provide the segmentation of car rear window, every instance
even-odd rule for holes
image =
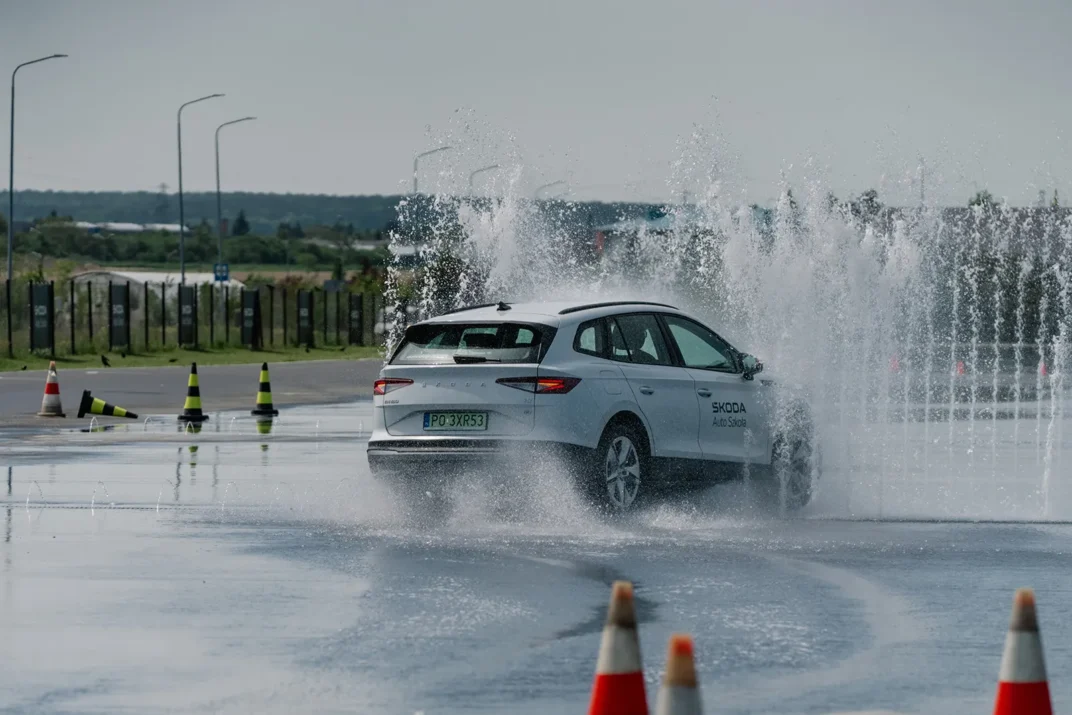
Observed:
[[[549,326],[517,323],[433,323],[414,326],[408,329],[402,342],[389,363],[393,365],[423,365],[491,362],[496,363],[540,363],[555,334],[555,329]]]

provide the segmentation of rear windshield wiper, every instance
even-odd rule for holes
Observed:
[[[471,355],[456,354],[452,356],[456,364],[468,364],[492,362],[500,364],[501,360],[495,359],[490,359],[483,356]]]

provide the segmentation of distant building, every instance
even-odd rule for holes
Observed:
[[[147,284],[150,291],[159,296],[163,287],[171,297],[180,281],[180,274],[169,272],[110,270],[90,270],[74,275],[72,279],[78,287],[92,282],[95,292],[99,286],[102,291],[106,289],[109,282],[116,284],[130,282],[132,291],[142,294],[144,290],[143,286]],[[243,288],[245,284],[240,281],[233,279],[220,283],[216,283],[214,274],[206,272],[188,272],[186,274],[186,285],[214,283],[227,286],[234,290]]]
[[[142,224],[122,222],[104,222],[96,223],[81,221],[76,221],[75,226],[91,234],[98,235],[103,233],[112,234],[155,232],[179,233],[180,224],[170,224],[158,223]],[[190,232],[189,226],[185,231]]]

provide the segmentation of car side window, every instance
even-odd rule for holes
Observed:
[[[672,361],[658,321],[653,314],[631,314],[618,316],[614,320],[620,330],[633,363],[656,365],[672,365]]]
[[[623,362],[631,362],[632,359],[629,348],[626,343],[621,329],[614,318],[606,318],[607,331],[609,346],[607,357],[612,360]]]
[[[593,320],[582,323],[578,327],[574,343],[574,350],[580,353],[600,357],[605,357],[602,320]]]
[[[711,331],[692,321],[673,315],[664,315],[663,317],[676,344],[686,367],[700,369],[706,369],[731,372],[737,372],[736,364],[731,350],[727,344]]]

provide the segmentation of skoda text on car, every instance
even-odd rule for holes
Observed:
[[[625,510],[660,488],[710,483],[745,476],[790,510],[808,503],[821,466],[808,402],[768,380],[756,378],[764,367],[753,357],[738,350],[704,324],[672,306],[646,302],[550,303],[487,304],[454,311],[410,326],[390,356],[374,386],[374,428],[367,447],[372,475],[419,487],[492,464],[500,479],[525,479],[527,468],[543,462],[542,455],[560,457],[586,493],[610,509]]]

